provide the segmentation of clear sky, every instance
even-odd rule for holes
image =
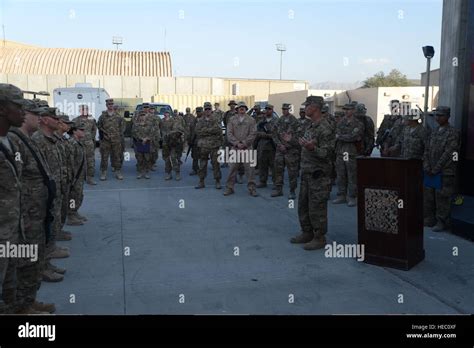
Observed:
[[[279,78],[280,56],[275,43],[285,43],[287,50],[283,56],[283,79],[306,80],[311,83],[327,81],[348,82],[361,81],[379,71],[388,72],[395,67],[410,78],[419,78],[426,65],[421,49],[422,45],[433,45],[437,51],[431,67],[438,68],[441,34],[442,0],[351,0],[241,1],[97,0],[0,0],[1,21],[5,28],[6,39],[46,47],[115,49],[112,43],[112,36],[123,36],[122,50],[155,51],[171,51],[174,75],[181,76],[268,78]]]

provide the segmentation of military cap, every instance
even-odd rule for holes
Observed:
[[[220,103],[216,102],[215,101],[214,106],[220,106]]]
[[[357,104],[356,108],[355,108],[358,113],[363,113],[367,111],[366,106],[365,108],[365,104],[361,103],[360,103],[358,104]]]
[[[348,103],[344,105],[342,109],[345,110],[353,110],[355,109],[355,105],[351,103]]]
[[[105,103],[114,102],[114,99],[113,98],[109,98],[105,100],[107,102]]]
[[[205,108],[203,109],[210,108],[212,109],[212,104],[209,102],[205,102],[203,106]]]
[[[274,106],[271,104],[267,104],[265,107],[266,110],[267,108],[270,109],[274,109]]]
[[[40,107],[49,107],[48,102],[44,100],[42,100],[38,98],[34,98],[33,101],[34,102]]]
[[[23,95],[23,91],[17,87],[13,85],[9,84],[2,84],[4,83],[0,84],[0,101],[9,101],[18,105],[22,106],[26,104],[27,102]]]
[[[323,113],[327,113],[329,110],[329,106],[326,104],[325,103],[321,109],[322,114]]]
[[[444,106],[439,106],[433,111],[435,112],[435,116],[445,116],[450,117],[450,107]]]
[[[150,104],[148,103],[143,103],[142,106],[144,108],[149,108],[150,106]]]
[[[321,107],[323,106],[324,102],[324,98],[320,96],[308,96],[303,104],[305,106],[313,104],[317,104]]]
[[[420,119],[420,114],[418,113],[413,113],[415,114],[410,114],[404,115],[401,117],[405,120],[411,120],[416,121]]]
[[[203,112],[203,107],[199,107],[201,106],[197,107],[196,108],[196,112]]]
[[[85,123],[82,123],[82,121],[79,125],[75,126],[76,129],[84,131],[85,129],[86,131],[86,127]]]
[[[42,108],[33,100],[25,100],[27,101],[25,105],[23,105],[23,109],[28,112],[35,114],[39,114],[42,110]]]
[[[248,108],[245,102],[243,101],[242,101],[237,104],[237,108],[244,107],[248,110]]]
[[[190,112],[191,110],[191,108],[190,107],[186,107],[186,112]]]
[[[60,117],[57,113],[57,108],[53,107],[43,107],[41,112],[39,113],[41,117],[50,117],[54,118],[58,120],[60,119]]]
[[[230,100],[228,104],[228,106],[235,105],[236,105],[238,104],[234,101],[236,100]]]
[[[70,121],[69,116],[68,116],[64,114],[61,113],[58,115],[61,121],[65,123],[70,125],[74,124],[74,122]]]
[[[285,103],[283,103],[282,106],[282,110],[286,109],[290,109],[291,108],[291,104]]]

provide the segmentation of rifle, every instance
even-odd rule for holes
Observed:
[[[185,163],[191,151],[193,146],[194,146],[194,143],[196,139],[196,134],[194,134],[190,144],[192,145],[189,145],[188,143],[188,149],[186,154],[185,161]]]

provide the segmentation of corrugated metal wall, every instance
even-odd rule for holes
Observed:
[[[236,96],[232,95],[224,96],[202,95],[156,95],[152,97],[152,102],[157,103],[161,102],[166,103],[171,105],[173,109],[178,109],[179,112],[185,112],[186,107],[190,107],[194,113],[195,108],[199,106],[203,106],[204,102],[210,102],[213,104],[216,102],[220,103],[220,109],[224,111],[229,110],[228,104],[230,100],[235,100],[236,102],[243,101],[246,103],[249,108],[253,107],[255,100],[255,96]]]

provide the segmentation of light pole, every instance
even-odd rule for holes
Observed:
[[[119,50],[119,45],[122,45],[123,43],[123,39],[122,37],[114,36],[112,39],[112,44],[116,45],[117,50]]]
[[[428,110],[429,84],[430,86],[430,66],[431,60],[434,56],[435,52],[433,46],[424,46],[423,48],[422,46],[423,53],[425,57],[427,60],[426,81],[425,90],[424,113],[423,117],[424,127],[428,127],[427,123],[427,119],[426,117]]]
[[[286,46],[284,44],[278,43],[277,45],[276,43],[276,48],[280,53],[280,81],[282,78],[282,62],[283,52],[287,51],[286,50]]]

